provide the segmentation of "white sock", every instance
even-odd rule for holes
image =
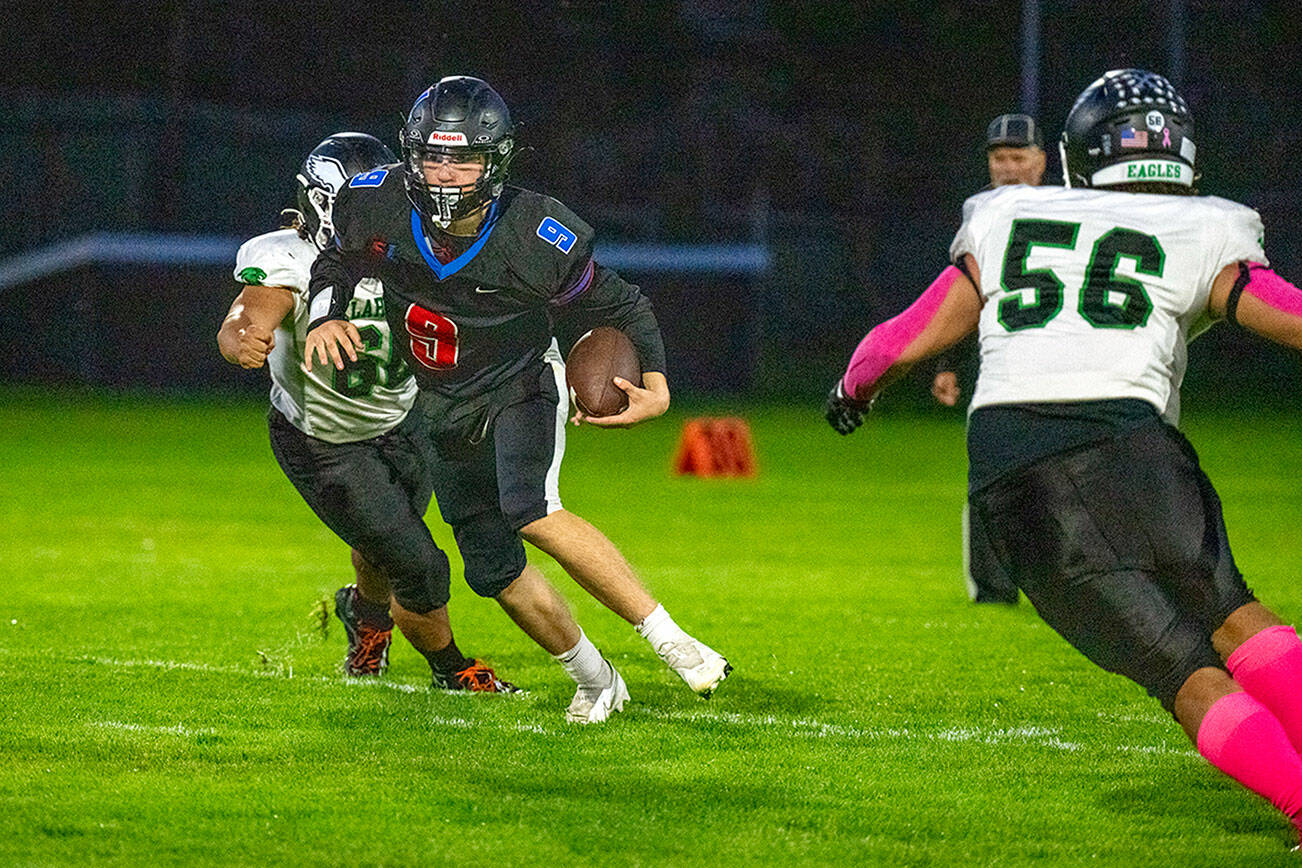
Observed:
[[[595,646],[580,629],[580,638],[574,647],[559,655],[553,655],[575,682],[581,686],[590,686],[605,687],[609,684],[613,670]]]
[[[658,606],[635,627],[636,631],[651,644],[653,649],[657,649],[667,642],[678,642],[691,638],[672,619],[662,605]]]

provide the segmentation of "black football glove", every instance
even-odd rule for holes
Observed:
[[[863,414],[870,409],[872,403],[859,401],[845,393],[842,380],[838,378],[828,395],[825,412],[825,417],[834,430],[843,435],[849,435],[863,423]]]

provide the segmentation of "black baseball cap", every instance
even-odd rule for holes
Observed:
[[[1032,146],[1043,148],[1043,136],[1041,128],[1031,116],[1023,114],[1006,114],[996,117],[987,128],[987,149],[1004,146],[1015,147],[1027,147]]]

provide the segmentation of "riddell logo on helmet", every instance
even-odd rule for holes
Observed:
[[[468,145],[466,136],[461,132],[450,132],[434,131],[430,133],[427,142],[431,144]]]

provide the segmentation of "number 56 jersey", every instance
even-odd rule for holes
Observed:
[[[1141,194],[1097,189],[1009,186],[977,194],[964,203],[963,222],[949,252],[955,264],[970,252],[977,261],[984,304],[980,317],[980,373],[970,408],[1009,403],[1050,403],[1137,397],[1154,405],[1168,422],[1178,423],[1179,391],[1187,360],[1186,343],[1211,324],[1207,306],[1212,283],[1224,266],[1240,261],[1266,264],[1261,219],[1253,209],[1216,197]]]

